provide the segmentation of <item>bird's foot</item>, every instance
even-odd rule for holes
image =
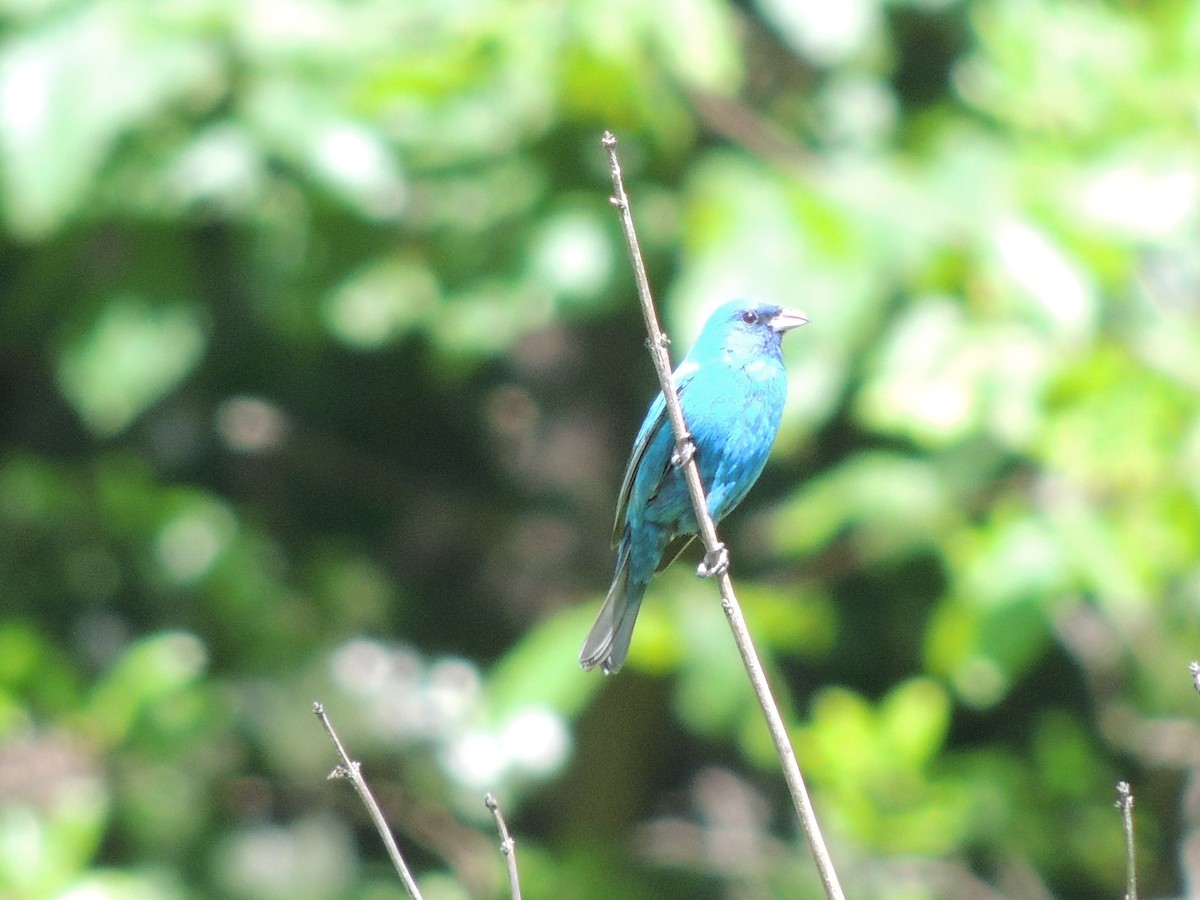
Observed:
[[[719,544],[715,549],[706,553],[697,570],[698,576],[704,578],[718,577],[724,574],[729,570],[730,562],[728,551],[723,544]]]
[[[688,434],[683,441],[676,443],[676,447],[671,457],[671,465],[677,468],[682,468],[688,464],[695,456],[696,450],[695,443]]]

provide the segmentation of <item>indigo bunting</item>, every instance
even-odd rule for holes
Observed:
[[[712,517],[717,522],[738,505],[759,477],[778,431],[786,393],[786,373],[781,354],[782,334],[809,321],[803,314],[766,303],[741,300],[717,307],[673,376]],[[617,673],[626,659],[637,614],[651,577],[666,568],[693,539],[698,527],[683,472],[673,463],[674,435],[661,391],[650,407],[636,437],[619,496],[613,540],[618,549],[614,578],[603,606],[584,643],[579,660],[585,670],[601,665],[605,674]]]

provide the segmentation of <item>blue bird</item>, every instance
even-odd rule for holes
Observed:
[[[711,314],[691,350],[673,373],[686,424],[693,439],[700,474],[714,521],[720,521],[744,498],[761,473],[778,430],[786,394],[786,373],[781,354],[782,334],[809,321],[803,314],[766,303],[741,300],[722,305]],[[693,539],[698,528],[683,472],[672,463],[674,436],[661,391],[650,407],[635,440],[619,496],[613,540],[618,549],[614,578],[603,606],[582,647],[579,661],[585,670],[600,665],[606,674],[618,672],[626,659],[637,614],[652,576],[666,568]]]

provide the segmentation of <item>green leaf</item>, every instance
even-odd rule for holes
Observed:
[[[83,4],[75,13],[39,30],[30,29],[0,52],[0,181],[9,228],[19,236],[33,240],[52,232],[77,213],[92,190],[102,167],[123,135],[142,126],[179,98],[207,87],[215,76],[214,47],[203,43],[179,40],[170,30],[145,29],[139,19],[144,12],[139,4]]]
[[[205,346],[205,335],[196,312],[185,306],[153,307],[133,296],[123,295],[110,300],[89,332],[63,352],[57,370],[61,390],[93,432],[102,437],[113,437],[129,426],[141,413],[185,379],[199,361]]]
[[[525,635],[488,673],[486,690],[488,716],[493,721],[499,723],[525,707],[542,707],[551,709],[569,718],[575,718],[605,680],[598,672],[584,672],[579,666],[575,648],[581,644],[595,610],[580,606],[562,612],[541,622]]]
[[[89,712],[93,730],[106,746],[115,746],[126,739],[138,716],[154,703],[195,682],[207,667],[207,653],[203,645],[195,636],[182,632],[167,632],[147,637],[131,645],[97,684],[92,695]]]

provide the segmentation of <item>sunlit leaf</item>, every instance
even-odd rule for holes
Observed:
[[[150,406],[182,381],[199,361],[206,343],[204,331],[194,311],[184,306],[154,308],[132,297],[115,297],[105,308],[89,333],[64,352],[59,365],[59,379],[64,393],[91,429],[99,436],[109,437],[119,433]]]
[[[192,683],[203,673],[208,661],[205,646],[193,635],[182,632],[169,632],[151,636],[131,645],[94,688],[90,709],[91,727],[99,739],[110,745],[124,740],[138,716],[146,712],[150,705]]]
[[[136,7],[117,4],[93,4],[7,44],[0,58],[0,173],[4,186],[4,207],[11,231],[32,239],[53,231],[72,216],[91,191],[100,169],[124,133],[141,126],[179,98],[208,90],[216,74],[212,49],[203,43],[181,40],[167,33],[138,27]]]

